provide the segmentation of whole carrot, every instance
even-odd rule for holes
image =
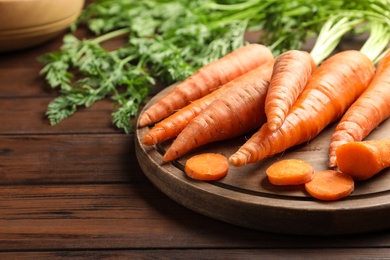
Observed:
[[[227,91],[220,97],[214,101],[201,113],[190,122],[176,138],[163,157],[163,162],[168,162],[176,159],[191,150],[211,142],[229,139],[244,134],[261,126],[266,120],[264,109],[264,105],[268,84],[266,80],[255,77],[245,77],[242,84],[237,84],[232,88]]]
[[[336,152],[337,164],[340,171],[351,176],[354,180],[365,180],[370,178],[384,169],[390,167],[390,140],[369,140],[367,141],[363,141],[349,142],[342,145],[337,148]]]
[[[140,127],[155,123],[168,116],[177,110],[182,108],[191,102],[200,98],[212,92],[233,79],[259,66],[269,60],[273,58],[273,54],[266,46],[259,44],[249,44],[227,55],[216,61],[210,63],[200,69],[181,83],[155,104],[143,113],[139,121]]]
[[[291,147],[308,141],[312,139],[316,136],[330,123],[341,117],[346,110],[366,88],[372,79],[374,72],[374,64],[366,55],[359,51],[349,50],[335,54],[328,59],[314,72],[307,85],[287,116],[283,125],[276,131],[270,131],[267,122],[234,154],[229,159],[231,164],[235,166],[241,166],[250,163],[256,162],[266,157],[277,153],[282,152]]]
[[[340,13],[332,16],[326,21],[321,30],[313,48],[310,53],[304,51],[294,50],[290,50],[280,55],[276,58],[265,105],[265,109],[267,117],[268,126],[272,132],[277,130],[282,124],[291,108],[307,84],[309,79],[316,68],[324,59],[330,55],[340,41],[342,36],[351,29],[358,23],[362,21],[361,18],[352,13],[344,14]]]
[[[290,50],[277,57],[275,61],[273,73],[270,84],[265,103],[265,111],[268,121],[268,126],[272,132],[277,130],[282,124],[289,111],[306,85],[310,77],[316,68],[316,65],[310,53],[298,50]]]
[[[338,124],[332,136],[329,148],[329,166],[333,167],[337,166],[336,151],[339,146],[345,143],[355,141],[362,141],[367,136],[382,122],[390,116],[390,52],[387,52],[378,65],[377,70],[372,81],[367,89],[351,106],[347,111]]]
[[[269,81],[272,73],[274,59],[270,59],[268,62],[234,79],[215,91],[199,99],[194,101],[185,107],[159,122],[143,136],[142,141],[144,145],[153,145],[160,142],[174,138],[187,126],[189,122],[203,111],[208,105],[221,96],[224,92],[233,87],[241,86],[247,83],[249,79],[255,80],[262,79]]]

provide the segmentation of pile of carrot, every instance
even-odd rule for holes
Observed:
[[[359,143],[381,123],[390,116],[390,96],[388,75],[390,75],[390,51],[384,56],[376,69],[374,60],[376,56],[365,52],[366,48],[359,50],[348,50],[331,55],[320,64],[321,59],[305,51],[291,50],[275,58],[269,48],[260,44],[250,44],[206,66],[178,85],[140,116],[139,127],[151,126],[150,130],[142,137],[143,144],[150,146],[168,140],[173,140],[162,159],[165,164],[179,158],[188,152],[209,143],[234,138],[254,130],[256,131],[239,149],[228,158],[228,164],[237,167],[256,162],[313,139],[331,123],[340,120],[333,134],[329,150],[329,171],[314,172],[312,167],[300,162],[282,161],[266,170],[269,180],[276,185],[294,185],[303,184],[310,195],[321,200],[335,200],[347,196],[353,192],[355,180],[367,179],[389,166],[390,162],[375,157],[385,157],[381,153],[390,158],[390,143],[381,144],[379,149],[373,148],[373,144]],[[212,158],[208,155],[200,155],[195,162],[189,161],[186,172],[191,177],[201,180],[216,180],[226,175],[228,170],[225,163],[222,170],[217,167],[204,167],[213,163],[226,161],[213,155],[213,162],[205,162]],[[359,156],[370,156],[366,163],[375,167],[375,171],[364,174],[357,172],[357,164],[347,163],[349,154]],[[369,42],[375,41],[370,37]],[[205,163],[198,163],[204,159]]]
[[[261,65],[273,57],[272,53],[266,46],[259,44],[249,44],[201,68],[188,78],[179,84],[170,92],[142,114],[138,124],[141,127],[155,123],[165,118],[177,110],[182,108],[194,101],[212,92],[233,79],[244,74]]]

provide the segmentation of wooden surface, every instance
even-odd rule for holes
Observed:
[[[257,231],[224,223],[191,211],[172,200],[152,184],[141,170],[135,155],[135,143],[133,134],[126,135],[112,127],[110,115],[112,104],[108,101],[99,102],[90,108],[81,110],[74,116],[53,127],[49,125],[44,115],[48,104],[57,94],[48,88],[43,79],[38,75],[41,65],[36,59],[40,54],[58,49],[61,41],[61,36],[55,40],[29,50],[0,55],[0,259],[185,259],[363,259],[388,258],[390,254],[390,232],[386,230],[362,234],[325,237],[286,235]]]
[[[252,133],[241,136],[237,138],[213,143],[194,149],[170,164],[162,163],[162,157],[173,141],[167,141],[152,147],[143,145],[141,139],[151,127],[136,128],[136,154],[142,170],[154,185],[174,200],[188,208],[206,216],[243,227],[264,231],[275,232],[287,234],[320,235],[330,235],[351,234],[390,228],[390,170],[386,169],[369,180],[356,182],[354,192],[346,198],[331,202],[320,201],[310,196],[306,191],[303,185],[286,187],[273,185],[269,182],[265,172],[270,165],[282,159],[298,159],[308,162],[317,172],[331,169],[327,165],[329,143],[337,122],[327,127],[315,138],[309,142],[291,148],[282,153],[269,157],[258,162],[240,167],[230,166],[228,175],[221,180],[210,182],[203,182],[190,179],[183,173],[185,162],[193,155],[206,152],[220,153],[228,157],[237,151],[238,147],[242,146]],[[386,139],[390,132],[390,120],[386,120],[365,139]],[[145,106],[144,111],[173,88],[169,87],[159,93]]]

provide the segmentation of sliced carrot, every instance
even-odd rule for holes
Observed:
[[[189,122],[203,111],[208,105],[221,96],[224,92],[233,87],[237,87],[238,85],[247,84],[249,79],[255,80],[262,79],[269,81],[272,73],[273,64],[274,60],[272,59],[264,64],[234,79],[215,91],[199,99],[194,101],[185,107],[159,122],[143,136],[142,140],[143,144],[149,146],[175,137],[187,126]]]
[[[350,195],[354,190],[354,181],[350,175],[338,171],[332,170],[324,170],[326,171],[316,172],[311,181],[305,183],[305,188],[308,193],[315,198],[326,201],[332,201],[337,200]]]
[[[191,102],[200,98],[212,92],[233,79],[259,66],[272,59],[273,55],[270,50],[266,46],[259,44],[250,44],[238,49],[216,61],[210,63],[203,67],[179,84],[171,91],[143,113],[139,121],[139,127],[141,127],[155,123],[165,118],[174,112],[186,106]]]
[[[303,184],[311,180],[314,174],[314,170],[312,166],[306,162],[301,160],[293,159],[285,159],[287,160],[282,160],[275,163],[266,169],[266,173],[270,182],[275,185],[298,185]]]
[[[353,142],[346,143],[338,147],[336,151],[337,164],[340,171],[349,175],[356,180],[365,180],[372,177],[384,169],[390,167],[390,140],[371,140],[367,141]]]
[[[341,119],[336,128],[332,136],[329,148],[329,166],[333,167],[337,166],[336,159],[336,151],[339,146],[347,142],[362,141],[367,136],[381,123],[386,119],[390,117],[390,52],[388,52],[382,59],[378,66],[377,70],[367,90],[354,102]]]
[[[272,132],[280,128],[291,108],[305,87],[309,79],[316,68],[316,65],[310,53],[305,51],[291,50],[282,54],[276,58],[268,92],[265,103],[265,110],[267,117],[268,126]]]
[[[218,180],[226,176],[228,172],[229,166],[228,159],[224,156],[220,154],[216,153],[203,153],[194,156],[187,160],[185,164],[185,173],[191,178],[199,180],[207,181]]]
[[[190,122],[176,138],[163,156],[163,161],[168,162],[178,158],[187,152],[193,149],[212,142],[230,139],[241,135],[258,128],[266,121],[264,106],[265,98],[268,86],[268,82],[262,79],[255,77],[246,77],[242,83],[234,86],[213,102],[201,113]]]
[[[374,74],[374,64],[367,56],[359,51],[353,50],[349,50],[335,54],[328,59],[314,72],[305,88],[287,116],[282,126],[277,131],[270,131],[267,122],[235,153],[229,158],[231,164],[235,166],[242,166],[246,164],[256,162],[264,158],[286,150],[291,147],[309,141],[315,137],[328,125],[341,117],[346,110],[368,86]]]

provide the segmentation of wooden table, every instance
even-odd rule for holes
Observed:
[[[87,109],[82,109],[70,118],[55,126],[50,126],[45,114],[47,106],[57,93],[49,88],[39,74],[42,64],[37,61],[37,57],[44,53],[58,49],[62,39],[60,35],[54,40],[31,49],[0,55],[0,259],[31,259],[81,258],[100,259],[105,258],[120,259],[158,258],[227,259],[269,259],[309,257],[313,259],[369,259],[390,257],[390,232],[385,230],[375,233],[325,237],[315,237],[275,234],[246,229],[217,221],[194,212],[174,202],[154,186],[143,174],[135,157],[134,136],[115,129],[111,123],[112,102],[106,100],[99,102]]]

